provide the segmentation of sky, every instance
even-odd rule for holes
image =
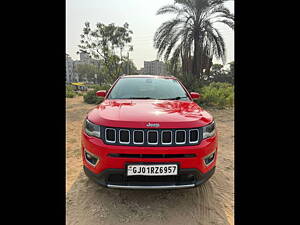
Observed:
[[[130,52],[129,58],[133,60],[138,69],[144,66],[144,61],[151,61],[157,59],[157,52],[153,45],[153,37],[156,30],[161,24],[169,19],[174,17],[174,15],[156,15],[157,10],[161,7],[168,4],[173,4],[175,0],[153,0],[149,1],[145,0],[66,0],[66,53],[71,56],[73,60],[78,60],[80,56],[75,53],[79,50],[78,46],[80,43],[80,37],[85,22],[90,22],[91,28],[95,28],[96,23],[100,22],[106,24],[114,23],[118,26],[122,26],[126,21],[129,25],[129,29],[133,31],[132,38],[133,52]],[[227,63],[234,61],[234,32],[228,27],[224,25],[219,25],[215,27],[218,28],[224,39],[227,52]],[[225,3],[228,9],[234,14],[234,1],[230,1]],[[218,61],[214,61],[214,63],[222,63]]]

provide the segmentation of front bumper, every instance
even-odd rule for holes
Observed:
[[[126,177],[126,169],[107,169],[99,174],[95,174],[86,167],[84,165],[83,167],[85,174],[97,183],[102,186],[110,188],[127,189],[173,189],[190,188],[198,186],[204,183],[213,175],[215,171],[215,166],[211,170],[204,174],[196,169],[180,169],[178,176],[164,176],[154,177],[144,176]]]
[[[209,179],[214,174],[217,157],[217,136],[202,140],[200,144],[192,146],[164,147],[147,147],[127,146],[107,145],[100,139],[87,136],[83,131],[82,136],[82,154],[84,169],[85,173],[99,184],[103,186],[111,188],[142,189],[161,189],[166,188],[170,189],[179,188],[188,188],[200,185]],[[168,163],[174,163],[178,164],[178,176],[126,176],[126,164],[140,164],[155,163],[159,164]],[[94,167],[85,159],[85,151],[95,156],[99,159]],[[215,151],[214,160],[209,164],[205,164],[204,159]]]

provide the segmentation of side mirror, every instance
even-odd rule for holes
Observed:
[[[191,92],[190,94],[193,100],[194,99],[199,99],[200,98],[200,94],[196,92]]]
[[[101,91],[97,91],[96,94],[97,96],[101,97],[105,97],[107,92],[105,91],[107,90],[99,90]]]

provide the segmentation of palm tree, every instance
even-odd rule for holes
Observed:
[[[158,51],[158,55],[160,58],[164,54],[164,59],[168,60],[172,51],[171,64],[177,62],[181,59],[183,72],[189,72],[190,69],[194,77],[201,77],[204,69],[209,72],[213,56],[223,61],[223,65],[226,62],[225,45],[223,38],[219,31],[215,28],[215,24],[222,23],[234,30],[234,15],[223,5],[227,0],[175,0],[174,4],[164,6],[157,11],[157,15],[172,13],[176,14],[175,18],[163,23],[157,30],[154,37],[154,46]],[[192,68],[188,68],[191,63]]]

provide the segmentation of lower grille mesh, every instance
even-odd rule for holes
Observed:
[[[115,153],[111,153],[107,155],[111,157],[124,158],[191,158],[196,157],[196,154],[123,154]]]

